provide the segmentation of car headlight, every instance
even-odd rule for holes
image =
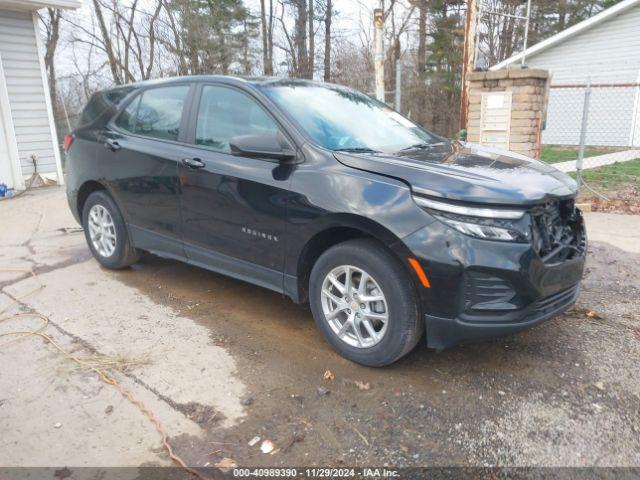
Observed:
[[[525,243],[529,241],[531,236],[531,226],[525,211],[511,208],[496,208],[472,207],[438,201],[422,197],[414,196],[415,202],[445,224],[464,234],[481,239]]]

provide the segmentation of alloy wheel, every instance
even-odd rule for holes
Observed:
[[[326,320],[335,334],[344,342],[351,346],[358,348],[369,348],[378,344],[383,338],[387,331],[388,321],[388,305],[384,294],[377,281],[368,273],[362,269],[354,266],[344,265],[335,268],[327,274],[322,284],[321,299],[323,312]]]
[[[108,210],[100,204],[96,204],[90,209],[88,217],[88,225],[90,237],[95,250],[103,257],[107,258],[113,255],[115,251],[117,243],[116,228],[112,217]]]

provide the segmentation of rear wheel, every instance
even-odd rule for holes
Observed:
[[[93,256],[104,266],[111,269],[120,269],[125,268],[138,261],[139,253],[131,243],[125,223],[113,199],[105,191],[98,191],[91,194],[87,199],[83,208],[83,225],[86,239]]]
[[[355,362],[370,366],[383,366],[392,363],[407,353],[416,345],[423,331],[423,325],[419,318],[417,299],[414,287],[407,273],[390,253],[373,240],[353,240],[331,248],[320,257],[313,268],[310,281],[310,302],[315,321],[329,343],[343,356]]]

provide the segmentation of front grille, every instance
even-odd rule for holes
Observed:
[[[559,263],[583,255],[586,247],[586,239],[584,233],[584,225],[580,211],[576,208],[574,200],[552,200],[531,210],[532,219],[533,247],[546,264]]]

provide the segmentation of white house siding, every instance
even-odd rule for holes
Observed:
[[[640,76],[640,6],[636,6],[575,36],[527,58],[527,64],[532,68],[543,68],[552,71],[552,85],[567,84],[621,84],[638,83]],[[640,136],[634,133],[640,119],[639,101],[640,91],[636,86],[616,88],[592,88],[586,143],[590,145],[619,146],[640,145]],[[550,92],[547,126],[542,138],[544,144],[576,145],[579,141],[584,95],[584,89],[566,89],[552,88]]]
[[[47,106],[45,88],[38,51],[33,17],[31,12],[14,12],[0,9],[0,56],[4,73],[18,151],[23,175],[30,175],[33,171],[32,155],[37,156],[38,172],[45,174],[57,174],[56,157],[54,153],[55,144],[53,139]]]

